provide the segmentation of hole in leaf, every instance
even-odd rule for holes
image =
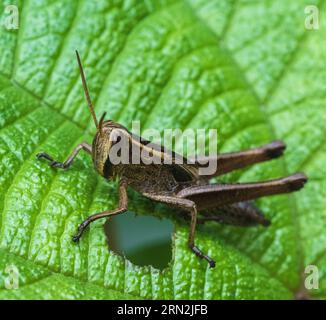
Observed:
[[[150,216],[136,216],[133,212],[129,212],[110,218],[105,225],[105,232],[107,237],[110,250],[126,258],[133,263],[141,266],[150,265],[161,270],[167,267],[172,258],[172,234],[174,227],[173,223],[169,220],[165,219],[160,219]]]

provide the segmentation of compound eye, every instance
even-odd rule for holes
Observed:
[[[120,142],[121,140],[124,136],[122,132],[120,131],[122,130],[114,129],[113,129],[110,135],[110,141],[114,143]]]

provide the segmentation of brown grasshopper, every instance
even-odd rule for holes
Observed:
[[[302,189],[308,178],[302,173],[298,173],[278,179],[254,183],[216,184],[209,184],[210,179],[253,164],[273,159],[282,155],[286,145],[280,141],[275,141],[262,147],[239,152],[220,154],[203,159],[217,162],[217,170],[213,174],[206,176],[199,175],[200,162],[198,158],[192,163],[185,161],[181,164],[176,163],[175,159],[182,157],[174,152],[167,153],[167,151],[163,146],[151,144],[146,140],[131,133],[122,125],[111,120],[104,120],[105,112],[98,122],[93,107],[79,55],[76,50],[78,63],[86,99],[97,130],[92,145],[85,142],[78,145],[64,162],[55,161],[48,153],[39,153],[36,158],[50,161],[49,166],[67,170],[80,150],[84,150],[91,155],[95,168],[100,175],[109,180],[119,180],[119,204],[116,209],[93,214],[79,225],[77,234],[73,236],[73,241],[78,242],[83,232],[90,223],[98,219],[124,213],[128,208],[127,187],[131,187],[149,199],[183,210],[190,220],[190,228],[188,242],[188,246],[198,257],[207,260],[211,268],[215,266],[215,261],[199,249],[195,244],[195,233],[198,211],[201,215],[201,222],[212,221],[234,225],[245,226],[251,226],[259,224],[267,227],[270,223],[259,209],[249,201],[261,197],[292,192]],[[116,129],[126,137],[130,145],[138,147],[142,150],[147,150],[149,154],[155,155],[160,158],[172,155],[172,164],[155,164],[157,163],[146,164],[142,162],[138,164],[113,164],[110,158],[110,152],[114,145]]]

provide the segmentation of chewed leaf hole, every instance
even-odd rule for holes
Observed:
[[[105,232],[107,237],[110,250],[126,258],[133,263],[140,266],[150,265],[161,270],[167,267],[172,258],[172,235],[174,227],[173,223],[167,219],[160,219],[150,216],[138,216],[128,211],[127,213],[115,216],[108,220],[105,225]]]

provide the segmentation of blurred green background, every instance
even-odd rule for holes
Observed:
[[[166,219],[160,219],[148,216],[136,216],[133,212],[128,212],[125,214],[113,217],[106,222],[105,226],[105,230],[108,240],[109,248],[115,252],[125,257],[132,262],[140,266],[150,265],[161,270],[167,267],[172,258],[172,241],[173,223]]]

